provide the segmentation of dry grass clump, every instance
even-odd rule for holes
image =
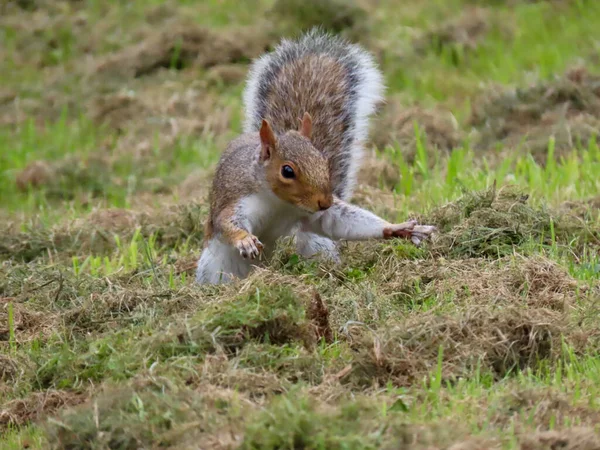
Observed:
[[[191,136],[198,137],[216,136],[226,140],[231,123],[232,108],[222,103],[218,96],[208,92],[202,82],[196,79],[183,82],[168,78],[165,80],[137,81],[135,90],[126,93],[114,92],[107,94],[94,94],[88,106],[88,113],[96,123],[107,126],[119,133],[119,138],[116,144],[116,152],[121,155],[131,155],[145,165],[156,164],[156,151],[160,150],[163,158],[168,160],[174,146],[181,140]],[[244,73],[246,69],[240,68]]]
[[[573,0],[468,0],[472,3],[483,5],[496,6],[515,6],[519,4],[530,4],[537,3],[550,2],[559,5],[563,4],[567,4]]]
[[[557,430],[567,428],[573,423],[577,423],[581,426],[595,426],[600,419],[600,412],[592,405],[584,401],[573,400],[570,396],[546,387],[539,387],[529,389],[517,388],[513,391],[508,393],[501,398],[492,419],[497,426],[507,427],[514,423],[518,431],[524,426],[520,423],[523,417],[529,417],[531,421],[537,425],[538,429],[548,429],[552,427]]]
[[[368,16],[365,10],[358,6],[354,0],[347,1],[333,0],[277,0],[270,11],[278,20],[279,34],[295,34],[316,27],[320,27],[328,31],[342,35],[352,40],[364,40],[369,29]]]
[[[594,223],[600,216],[600,196],[582,201],[568,201],[560,205],[560,210],[570,215],[580,218],[584,221]]]
[[[379,116],[375,119],[371,133],[371,140],[377,148],[382,149],[390,145],[399,147],[407,161],[411,162],[415,159],[418,144],[422,146],[433,155],[438,152],[447,153],[459,145],[462,137],[458,124],[450,112],[439,109],[427,109],[417,106],[407,107],[400,99],[390,98],[385,104]],[[414,124],[418,125],[420,144],[418,140]]]
[[[87,298],[72,299],[72,306],[61,313],[59,320],[71,333],[82,335],[93,332],[103,332],[116,329],[127,322],[134,324],[147,322],[159,317],[165,317],[186,312],[193,312],[200,301],[197,291],[187,289],[173,290],[155,287],[150,288],[138,287],[134,285],[119,286],[115,284],[105,292],[92,294]]]
[[[245,281],[241,289],[239,285],[229,286],[215,297],[209,300],[200,311],[180,328],[166,335],[164,341],[153,342],[152,345],[158,345],[162,354],[168,355],[191,351],[224,352],[228,354],[234,354],[248,344],[252,342],[277,345],[300,342],[309,347],[313,346],[316,334],[325,332],[323,327],[324,323],[318,318],[323,314],[323,307],[313,312],[314,319],[319,321],[313,325],[306,313],[311,301],[311,290],[292,277],[280,277],[278,281],[268,283],[262,278],[260,273],[256,273]],[[271,278],[277,276],[271,273]]]
[[[64,46],[68,46],[70,51],[87,51],[98,42],[92,37],[98,37],[89,26],[88,16],[85,12],[72,7],[76,2],[71,2],[49,1],[21,0],[20,3],[37,4],[35,8],[25,8],[21,9],[11,8],[16,2],[3,2],[0,6],[0,28],[10,30],[14,30],[17,36],[14,42],[15,50],[12,54],[18,63],[38,69],[45,69],[54,67],[61,63],[60,58]]]
[[[205,355],[199,370],[193,373],[189,373],[185,383],[191,386],[200,386],[213,385],[228,389],[233,389],[246,395],[256,402],[261,403],[272,396],[282,394],[292,387],[292,382],[285,377],[285,371],[278,365],[283,357],[269,366],[267,364],[263,367],[249,365],[241,358],[232,357],[222,354],[209,354]],[[248,351],[259,350],[252,344],[248,344]],[[288,362],[293,363],[292,358],[288,358]],[[269,352],[265,354],[274,354]],[[242,353],[246,353],[245,349]]]
[[[71,156],[53,162],[41,161],[33,161],[22,170],[16,177],[16,184],[20,190],[25,191],[31,188],[44,189],[47,197],[57,199],[73,199],[78,188],[85,189],[91,196],[97,196],[105,192],[106,186],[112,184],[110,165],[108,160],[99,156],[93,156],[86,158]]]
[[[40,257],[51,255],[57,258],[62,258],[86,254],[99,255],[106,254],[118,248],[117,234],[121,242],[131,239],[136,233],[142,238],[147,239],[152,236],[158,247],[174,247],[185,242],[191,242],[200,246],[204,230],[205,207],[195,203],[170,206],[159,212],[149,213],[117,209],[99,210],[91,214],[89,218],[76,220],[69,223],[49,228],[42,225],[34,225],[26,232],[16,232],[9,228],[0,244],[0,258],[20,260],[28,262]]]
[[[246,423],[241,449],[315,448],[386,449],[435,450],[439,449],[466,450],[500,449],[499,442],[482,436],[472,437],[466,427],[454,418],[443,420],[429,420],[425,423],[415,423],[407,419],[406,408],[401,399],[386,398],[384,393],[378,398],[359,394],[351,397],[345,396],[330,402],[324,401],[300,390],[294,390],[290,395],[273,399],[266,408]]]
[[[33,392],[22,398],[9,401],[0,408],[0,431],[5,430],[23,425],[33,421],[38,421],[47,416],[51,416],[61,409],[83,403],[88,398],[85,393],[60,390],[49,390],[44,392]]]
[[[494,186],[487,191],[467,193],[457,201],[435,209],[423,222],[432,223],[438,226],[441,232],[438,237],[431,245],[431,249],[435,254],[454,257],[486,257],[497,258],[513,253],[515,247],[524,244],[553,245],[553,238],[555,243],[576,246],[588,242],[598,242],[598,230],[591,229],[584,223],[572,217],[556,215],[544,207],[534,207],[527,204],[528,196],[517,189],[507,187],[497,190]]]
[[[435,371],[440,355],[442,375],[445,380],[452,380],[458,377],[470,376],[477,370],[492,374],[499,380],[514,371],[536,368],[543,359],[555,363],[562,355],[562,341],[570,342],[570,333],[575,333],[564,314],[544,309],[525,309],[507,306],[500,309],[492,309],[488,306],[474,306],[452,315],[425,312],[408,318],[403,322],[375,332],[366,332],[357,327],[354,331],[358,336],[352,337],[351,344],[358,353],[355,358],[354,369],[348,380],[363,385],[379,384],[384,385],[388,382],[403,386],[409,386]]]
[[[497,15],[486,9],[478,7],[463,9],[460,15],[436,26],[417,39],[414,44],[415,48],[418,52],[423,52],[428,50],[432,50],[438,53],[449,50],[453,52],[453,56],[458,61],[459,55],[466,51],[471,51],[477,49],[494,25],[494,20]]]
[[[166,448],[188,448],[202,442],[203,448],[231,448],[237,441],[236,433],[243,415],[252,404],[232,391],[212,386],[204,386],[200,391],[175,386],[165,380],[156,380],[132,386],[108,389],[91,402],[62,413],[57,421],[47,422],[48,439],[52,448],[105,448],[124,449],[143,448],[154,445]]]
[[[34,341],[44,341],[50,337],[65,335],[82,339],[90,334],[117,330],[127,324],[143,324],[157,319],[195,311],[203,304],[202,292],[198,291],[195,286],[170,288],[168,282],[173,266],[165,264],[154,269],[151,281],[137,271],[103,277],[92,276],[85,273],[76,274],[68,270],[61,270],[55,266],[48,267],[30,264],[29,270],[23,270],[24,265],[10,268],[7,264],[0,268],[0,299],[12,302],[13,330],[16,344],[21,345]],[[4,307],[0,309],[0,342],[9,342],[8,309]],[[17,367],[9,357],[6,361],[0,359],[3,376],[13,376]]]
[[[47,315],[41,312],[30,309],[26,305],[19,303],[13,303],[12,309],[13,319],[12,331],[14,332],[17,342],[27,341],[43,335],[47,335],[53,332],[52,327],[57,324],[55,315]],[[10,334],[8,315],[8,309],[3,306],[0,310],[0,341],[8,342]]]
[[[358,174],[357,181],[360,185],[365,184],[371,187],[382,187],[388,190],[393,189],[400,181],[400,174],[397,166],[383,156],[379,156],[374,152],[372,152],[363,159]]]
[[[207,78],[212,84],[221,85],[236,85],[245,81],[247,74],[247,68],[238,64],[224,64],[216,66],[210,68],[207,73]]]
[[[479,258],[451,260],[400,260],[394,257],[385,257],[372,268],[378,282],[377,293],[392,298],[396,305],[418,305],[433,299],[438,307],[443,308],[453,305],[523,305],[547,308],[559,311],[567,311],[573,309],[579,300],[587,295],[589,288],[580,285],[564,268],[555,262],[542,256],[524,257],[520,255],[514,255],[495,260],[483,261]]]
[[[56,177],[55,168],[46,161],[33,161],[24,168],[16,177],[16,184],[19,190],[24,191],[31,187],[36,188],[47,185],[53,182]]]
[[[555,138],[555,156],[565,155],[580,144],[585,148],[591,139],[600,133],[600,78],[587,72],[584,68],[576,68],[567,72],[564,76],[548,81],[543,81],[525,88],[495,93],[481,102],[474,102],[470,123],[480,132],[475,142],[475,148],[485,150],[498,146],[511,148],[522,147],[523,151],[529,151],[538,162],[544,163],[548,155],[548,141],[551,136]]]
[[[579,427],[574,427],[569,429],[546,431],[539,431],[532,434],[523,436],[520,448],[522,450],[544,450],[548,449],[581,450],[595,450],[600,448],[600,437],[597,432],[591,428]]]
[[[196,170],[190,173],[179,185],[177,191],[178,194],[181,198],[186,199],[198,200],[203,199],[206,203],[208,200],[208,194],[211,187],[214,174],[213,170],[203,170]]]
[[[148,113],[147,109],[140,100],[130,95],[120,94],[113,94],[99,97],[93,100],[90,110],[90,115],[93,120],[99,124],[107,125],[119,131],[125,131],[128,127],[128,123],[134,120],[139,120],[139,118],[144,116]]]
[[[19,368],[19,362],[13,358],[7,355],[0,355],[0,383],[12,383],[15,379],[20,371]],[[7,340],[4,335],[1,340]],[[0,388],[0,395],[2,391]]]
[[[111,76],[138,77],[150,74],[161,68],[171,68],[180,69],[194,65],[207,68],[221,64],[246,62],[259,55],[265,50],[268,44],[268,38],[261,30],[253,29],[229,30],[221,32],[196,26],[190,26],[179,23],[169,23],[161,30],[154,31],[139,43],[111,55],[96,66],[97,73]]]
[[[358,177],[366,184],[358,185],[353,194],[352,202],[365,208],[382,217],[393,217],[397,214],[397,210],[401,200],[391,190],[393,177],[388,178],[379,176],[377,169],[372,169],[379,164],[375,164]],[[391,188],[388,190],[383,190],[379,187],[381,184],[385,187]],[[393,168],[387,173],[393,175]],[[378,187],[373,186],[371,183],[377,183]]]

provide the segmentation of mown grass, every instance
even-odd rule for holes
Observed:
[[[0,448],[241,448],[252,449],[491,448],[597,448],[600,440],[598,301],[600,297],[600,172],[597,35],[600,6],[592,1],[493,2],[489,1],[357,2],[367,13],[333,2],[322,7],[329,17],[318,18],[310,2],[297,2],[291,17],[273,1],[145,2],[48,2],[41,0],[3,6],[0,57],[0,319]],[[214,44],[232,25],[248,27],[272,45],[281,34],[293,34],[317,20],[363,43],[381,60],[392,100],[436,114],[433,107],[451,111],[454,148],[442,149],[431,143],[449,127],[415,114],[410,132],[397,141],[383,138],[354,201],[394,221],[415,216],[439,225],[439,238],[419,249],[405,242],[344,244],[341,266],[302,260],[287,243],[247,280],[223,288],[194,285],[194,261],[200,253],[210,172],[227,140],[241,128],[240,95],[251,47],[241,49],[242,56],[202,67],[172,51],[170,65],[158,54],[158,66],[135,78],[96,69],[122,50],[131,61],[138,57],[135,48],[167,29],[179,33],[179,47],[203,57],[203,49],[185,41],[190,26],[211,27]],[[527,94],[511,95],[515,86]]]

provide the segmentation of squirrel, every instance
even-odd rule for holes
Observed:
[[[368,121],[384,95],[383,77],[370,54],[360,46],[318,29],[313,29],[295,40],[283,39],[273,50],[254,61],[251,65],[243,97],[245,112],[244,133],[230,142],[218,162],[209,198],[211,211],[205,227],[204,246],[197,266],[196,281],[202,284],[219,284],[246,277],[250,272],[253,260],[263,253],[268,257],[278,238],[294,236],[298,255],[309,258],[318,256],[340,262],[337,240],[387,239],[397,237],[409,239],[416,245],[433,233],[436,227],[418,224],[414,221],[392,224],[370,212],[350,203],[368,129]]]

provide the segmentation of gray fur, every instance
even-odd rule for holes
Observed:
[[[245,112],[244,132],[257,132],[263,119],[269,120],[275,132],[281,134],[290,129],[296,129],[304,112],[309,112],[313,118],[313,145],[325,154],[330,163],[331,178],[335,195],[346,200],[351,197],[362,154],[362,143],[367,137],[369,116],[374,113],[377,103],[382,100],[384,89],[382,76],[371,55],[358,46],[316,28],[294,41],[284,40],[272,52],[255,61],[250,71],[244,96]]]

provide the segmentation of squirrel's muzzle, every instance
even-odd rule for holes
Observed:
[[[333,197],[334,196],[330,195],[328,196],[323,198],[318,201],[319,210],[323,211],[328,209],[332,206],[333,202]]]

